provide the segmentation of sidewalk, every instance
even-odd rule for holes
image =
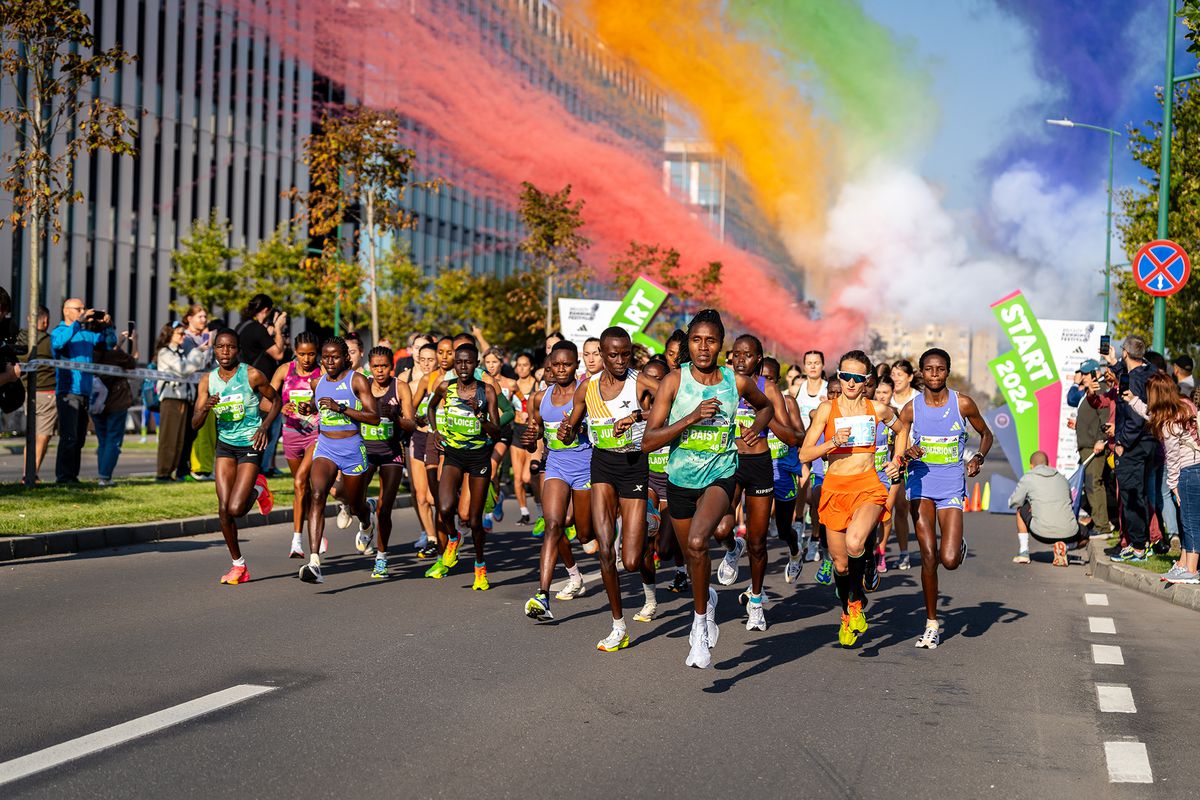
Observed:
[[[1104,552],[1106,541],[1102,539],[1093,539],[1088,546],[1089,560],[1089,574],[1097,578],[1141,592],[1189,609],[1200,611],[1200,585],[1173,585],[1160,581],[1160,574],[1129,565],[1112,562]]]

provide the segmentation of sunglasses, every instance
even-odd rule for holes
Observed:
[[[843,371],[839,371],[837,374],[840,380],[848,382],[853,382],[859,384],[865,383],[868,376],[865,374],[855,373]]]

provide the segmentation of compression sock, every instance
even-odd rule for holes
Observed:
[[[625,621],[623,617],[613,620],[613,630],[621,631],[623,633],[627,630]]]
[[[865,593],[863,589],[863,584],[867,555],[865,551],[855,556],[848,556],[848,573],[850,590],[853,594],[847,599],[863,601],[865,607]]]
[[[833,577],[838,596],[841,604],[842,612],[846,613],[848,604],[850,600],[849,596],[851,581],[849,572],[844,573],[840,573],[835,570]]]
[[[647,604],[656,605],[657,602],[656,597],[656,584],[652,583],[643,583],[642,585],[645,601]]]
[[[1029,533],[1018,533],[1019,551],[1021,553],[1029,553]]]

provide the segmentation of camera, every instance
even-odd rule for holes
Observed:
[[[97,309],[93,311],[80,321],[83,328],[93,332],[101,332],[111,325],[106,311]]]

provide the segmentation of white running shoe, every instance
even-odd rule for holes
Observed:
[[[685,666],[705,669],[711,666],[712,659],[711,654],[711,644],[709,643],[705,626],[699,625],[694,621],[689,636],[690,651],[685,661]]]
[[[709,597],[706,609],[706,617],[708,630],[707,633],[708,644],[709,648],[714,648],[717,643],[719,636],[719,631],[715,618],[715,613],[718,600],[718,596],[716,590],[710,586],[709,589]]]
[[[571,600],[581,596],[586,593],[585,581],[581,580],[577,583],[571,579],[565,587],[555,594],[556,600]]]
[[[785,583],[792,583],[796,581],[801,574],[803,566],[803,555],[799,551],[795,557],[790,557],[785,567]]]
[[[295,543],[293,543],[290,549],[289,558],[306,558],[306,554],[304,553],[303,546]]]
[[[764,608],[762,603],[755,603],[751,602],[747,606],[749,616],[746,625],[746,630],[751,631],[755,630],[766,631],[767,627]]]
[[[311,564],[305,564],[299,570],[299,578],[303,581],[309,583],[320,584],[324,582],[320,566]]]
[[[727,586],[732,585],[737,580],[739,560],[746,548],[746,543],[743,537],[735,537],[735,548],[731,551],[727,551],[717,569],[717,577],[719,584]]]
[[[614,627],[606,638],[600,641],[597,645],[597,649],[604,652],[615,652],[628,646],[629,640],[627,630]]]
[[[339,529],[345,529],[349,527],[354,518],[348,506],[342,502],[338,502],[338,510],[336,524]]]
[[[810,538],[807,543],[804,560],[810,562],[815,562],[820,561],[819,542],[816,540]]]
[[[646,602],[641,610],[634,615],[633,620],[641,622],[649,622],[653,620],[656,614],[657,608],[657,603]]]
[[[924,629],[923,633],[916,643],[916,648],[936,649],[940,643],[940,633],[938,628],[928,626]]]

